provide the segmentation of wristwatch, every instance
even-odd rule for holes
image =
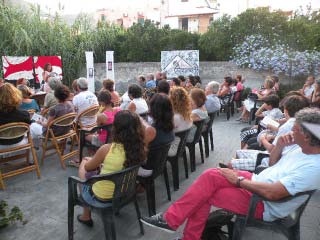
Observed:
[[[242,176],[238,176],[237,183],[237,187],[240,187],[240,182],[244,180],[245,178]]]

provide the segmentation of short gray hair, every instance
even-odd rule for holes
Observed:
[[[81,77],[77,79],[77,84],[81,90],[85,90],[88,89],[88,80],[86,78],[82,77]]]
[[[217,93],[219,89],[219,83],[215,81],[212,81],[208,83],[207,86],[213,93]]]
[[[310,145],[313,146],[320,146],[320,140],[316,138],[316,136],[312,134],[309,130],[302,125],[303,122],[316,124],[320,124],[320,109],[318,108],[304,108],[296,113],[295,115],[296,121],[300,126],[305,135],[309,136],[310,140]]]
[[[54,91],[57,87],[58,86],[61,84],[62,84],[60,78],[61,77],[56,76],[54,77],[49,77],[48,80],[49,87]]]

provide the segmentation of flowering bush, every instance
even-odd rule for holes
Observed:
[[[286,44],[276,41],[272,44],[260,35],[251,35],[246,37],[244,42],[235,46],[233,49],[232,61],[239,66],[251,68],[258,71],[265,70],[270,70],[276,74],[283,73],[289,76],[295,76],[312,74],[317,75],[320,73],[320,51],[295,51]]]

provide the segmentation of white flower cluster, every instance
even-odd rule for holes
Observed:
[[[233,50],[232,62],[236,63],[238,66],[251,68],[259,71],[262,70],[270,70],[277,74],[282,73],[289,76],[309,75],[307,74],[319,75],[320,71],[320,51],[295,51],[285,44],[278,42],[272,44],[265,38],[260,35],[251,35],[246,37],[244,42],[235,46]]]

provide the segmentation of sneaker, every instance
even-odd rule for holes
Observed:
[[[236,119],[236,121],[242,121],[242,120],[241,116],[240,118]]]
[[[219,163],[219,167],[222,168],[228,168],[228,166],[227,165],[223,163]]]
[[[173,233],[176,231],[169,226],[164,218],[162,213],[159,213],[155,215],[150,217],[143,217],[141,218],[141,222],[149,226],[163,230],[169,233]]]

